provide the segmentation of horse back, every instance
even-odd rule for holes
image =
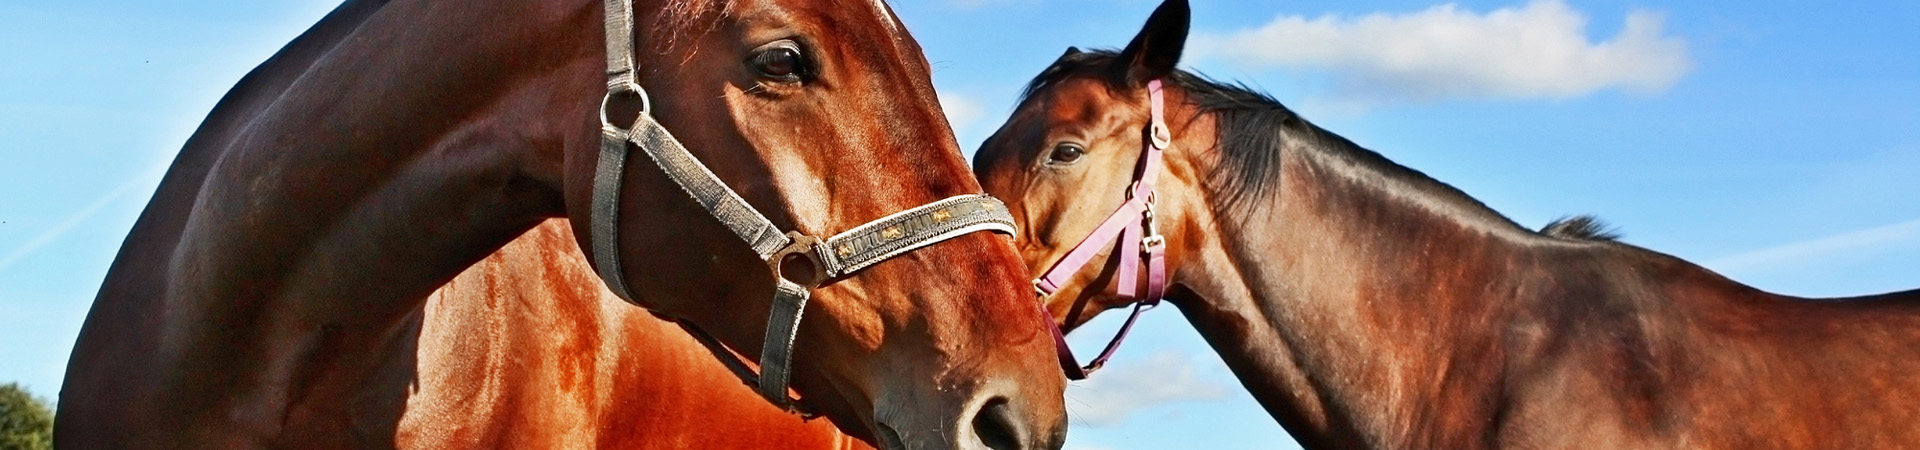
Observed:
[[[1661,255],[1631,254],[1596,266],[1562,287],[1584,302],[1560,307],[1563,325],[1541,376],[1521,378],[1534,385],[1515,389],[1534,403],[1552,403],[1567,411],[1541,413],[1562,418],[1583,417],[1583,425],[1564,428],[1611,430],[1571,439],[1593,442],[1632,438],[1635,447],[1706,448],[1920,448],[1920,410],[1910,406],[1920,403],[1920,358],[1911,349],[1920,348],[1920,290],[1842,299],[1805,299],[1769,293],[1739,283],[1682,260]]]

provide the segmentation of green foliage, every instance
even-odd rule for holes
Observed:
[[[9,383],[0,387],[0,450],[48,450],[52,448],[53,414],[46,403],[36,398],[16,383]]]

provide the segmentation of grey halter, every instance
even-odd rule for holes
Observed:
[[[618,198],[630,145],[639,148],[674,182],[767,262],[775,283],[772,308],[759,361],[760,375],[715,338],[683,321],[677,321],[762,397],[789,411],[806,414],[788,394],[792,352],[798,326],[812,288],[826,280],[850,274],[878,262],[932,244],[980,230],[1014,234],[1013,219],[1001,202],[985,195],[959,195],[893,214],[822,240],[796,231],[783,233],[703,165],[652,117],[646,91],[637,84],[633,54],[631,0],[605,0],[608,90],[600,108],[601,141],[590,206],[590,236],[596,270],[609,289],[627,302],[639,305],[624,280],[618,243]],[[618,97],[637,97],[640,107],[632,127],[623,129],[608,118],[608,106]],[[795,258],[804,258],[814,270],[792,281],[781,274],[781,264]]]

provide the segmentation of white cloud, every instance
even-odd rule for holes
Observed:
[[[1217,59],[1244,69],[1283,68],[1324,72],[1332,78],[1340,96],[1376,101],[1431,101],[1453,99],[1571,98],[1614,87],[1645,95],[1666,90],[1693,67],[1683,38],[1664,34],[1662,15],[1641,10],[1629,11],[1620,32],[1608,41],[1590,42],[1585,35],[1587,17],[1558,0],[1536,0],[1520,7],[1508,7],[1481,14],[1446,4],[1409,14],[1372,13],[1359,17],[1282,15],[1263,27],[1224,34],[1197,33],[1189,47],[1197,57]]]
[[[956,135],[964,132],[966,128],[979,120],[984,112],[984,108],[975,100],[958,94],[943,92],[938,94],[938,99],[950,125]]]
[[[1733,272],[1800,264],[1843,255],[1876,251],[1900,244],[1920,242],[1920,218],[1894,224],[1853,231],[1741,253],[1708,261],[1704,265],[1722,272]]]
[[[1215,400],[1225,398],[1229,391],[1223,386],[1202,376],[1192,357],[1178,352],[1162,352],[1150,356],[1142,361],[1112,366],[1083,381],[1070,385],[1068,393],[1070,415],[1078,421],[1097,427],[1117,425],[1131,414],[1171,403],[1187,401]]]

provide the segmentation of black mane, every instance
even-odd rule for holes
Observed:
[[[1616,229],[1593,216],[1587,215],[1579,215],[1557,218],[1541,228],[1540,233],[1548,236],[1565,239],[1592,241],[1617,241],[1621,235]]]
[[[1179,69],[1168,81],[1183,92],[1191,103],[1216,119],[1219,164],[1206,182],[1222,209],[1244,206],[1272,194],[1278,185],[1284,136],[1294,136],[1304,148],[1314,148],[1347,161],[1375,168],[1384,174],[1454,199],[1470,210],[1484,211],[1500,221],[1521,228],[1510,220],[1458,189],[1394,162],[1377,153],[1309,123],[1268,95],[1243,84],[1223,82]],[[1125,87],[1125,77],[1111,70],[1118,53],[1109,49],[1068,53],[1030,81],[1021,94],[1019,104],[1024,104],[1035,94],[1073,77],[1097,74],[1104,76],[1110,89],[1119,90]],[[1615,229],[1592,215],[1560,217],[1542,228],[1538,233],[1550,237],[1569,240],[1605,242],[1617,241],[1620,235]]]
[[[1310,148],[1351,163],[1377,169],[1380,174],[1404,181],[1460,205],[1463,210],[1477,210],[1517,229],[1524,229],[1467,194],[1415,170],[1395,163],[1380,154],[1318,127],[1303,119],[1270,96],[1239,83],[1227,83],[1178,69],[1168,81],[1183,92],[1191,103],[1216,120],[1219,163],[1206,180],[1207,187],[1214,195],[1217,209],[1247,208],[1255,200],[1270,196],[1279,184],[1285,136],[1293,136],[1301,148]],[[1092,50],[1067,53],[1038,75],[1023,90],[1018,104],[1024,105],[1034,94],[1077,76],[1103,76],[1109,89],[1120,90],[1127,86],[1124,76],[1111,69],[1119,54],[1112,50]]]

